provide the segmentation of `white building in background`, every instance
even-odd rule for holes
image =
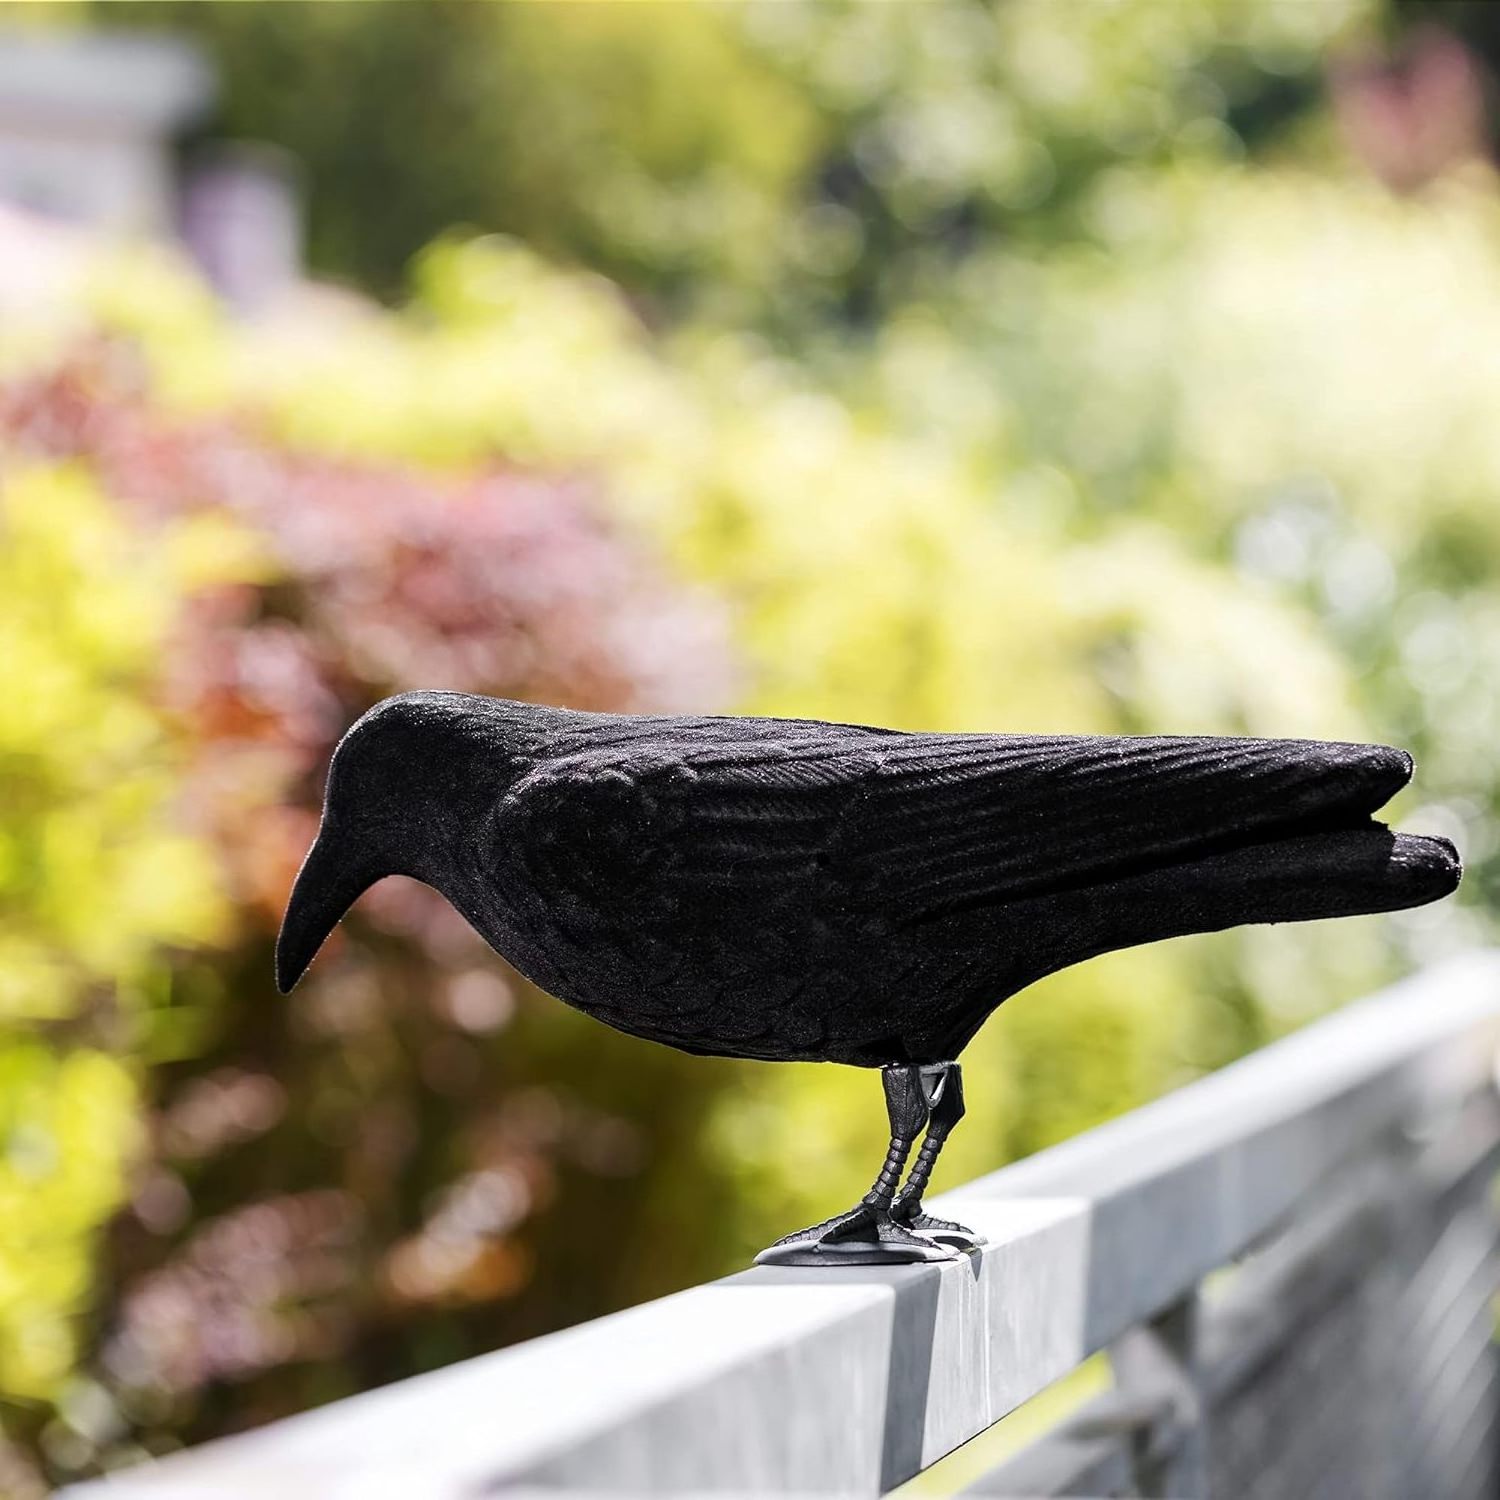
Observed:
[[[214,69],[196,45],[171,36],[37,28],[0,30],[0,203],[36,219],[104,235],[180,239],[215,289],[239,311],[258,312],[301,283],[302,223],[294,162],[273,147],[216,142],[181,173],[175,146],[182,135],[208,118],[218,90]]]
[[[103,231],[163,236],[175,233],[178,215],[174,138],[206,116],[216,94],[214,72],[196,47],[175,38],[108,34],[51,28],[0,31],[0,199],[42,215]]]

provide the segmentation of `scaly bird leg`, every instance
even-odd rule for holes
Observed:
[[[825,1222],[787,1236],[755,1257],[761,1265],[821,1266],[895,1264],[954,1259],[957,1252],[892,1219],[892,1207],[912,1146],[930,1119],[930,1106],[920,1067],[895,1065],[883,1068],[882,1075],[892,1138],[882,1168],[870,1190],[854,1208]]]
[[[986,1243],[983,1237],[959,1224],[927,1214],[922,1210],[922,1198],[929,1184],[933,1169],[949,1134],[965,1113],[960,1066],[956,1061],[921,1067],[921,1081],[929,1109],[929,1124],[910,1175],[892,1204],[892,1220],[937,1242],[963,1249],[976,1247]]]

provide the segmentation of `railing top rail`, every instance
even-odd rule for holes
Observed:
[[[1127,1116],[933,1201],[990,1238],[984,1250],[959,1263],[896,1268],[756,1269],[189,1452],[108,1481],[98,1500],[240,1497],[472,1496],[519,1488],[631,1491],[875,1494],[907,1478],[990,1425],[1139,1321],[1149,1318],[1277,1225],[1307,1193],[1359,1150],[1492,1082],[1500,1025],[1500,954],[1482,952],[1428,970]]]

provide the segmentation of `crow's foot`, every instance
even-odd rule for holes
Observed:
[[[888,1209],[862,1203],[851,1210],[822,1223],[786,1236],[756,1256],[756,1264],[780,1266],[812,1266],[889,1265],[951,1260],[957,1258],[957,1252],[894,1221]]]
[[[892,1218],[895,1224],[905,1227],[930,1240],[962,1250],[981,1247],[987,1243],[985,1237],[961,1224],[923,1212],[920,1198],[910,1200],[903,1194],[897,1197],[892,1208]]]
[[[786,1237],[756,1256],[759,1265],[807,1266],[908,1264],[959,1259],[961,1252],[983,1241],[962,1226],[922,1213],[922,1197],[945,1139],[964,1112],[960,1069],[955,1062],[929,1064],[891,1064],[881,1071],[891,1135],[885,1159],[871,1190],[851,1211]],[[903,1190],[901,1184],[913,1142],[923,1137],[918,1159]]]

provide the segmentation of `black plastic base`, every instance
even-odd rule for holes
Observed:
[[[789,1243],[778,1242],[755,1256],[756,1265],[830,1268],[850,1266],[895,1265],[948,1261],[957,1258],[955,1250],[929,1241],[920,1246],[858,1241],[828,1242],[809,1241]]]
[[[824,1223],[785,1237],[756,1256],[756,1264],[784,1266],[844,1266],[909,1264],[955,1260],[959,1251],[893,1221],[888,1210],[861,1205]]]

